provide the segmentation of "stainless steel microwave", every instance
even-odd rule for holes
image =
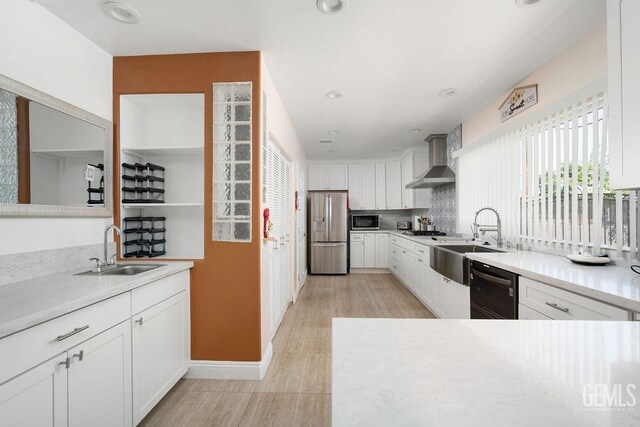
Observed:
[[[376,214],[355,214],[351,216],[351,230],[379,230],[380,226],[380,222],[381,216]]]

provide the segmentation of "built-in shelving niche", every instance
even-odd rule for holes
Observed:
[[[204,259],[204,94],[151,94],[147,95],[121,95],[120,100],[120,164],[150,163],[164,166],[164,203],[120,203],[121,223],[124,227],[124,217],[150,216],[166,218],[166,254],[157,258],[184,259]],[[122,247],[120,253],[126,253]],[[121,178],[121,189],[124,182]]]

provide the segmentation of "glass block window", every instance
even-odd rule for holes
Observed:
[[[17,151],[17,110],[16,95],[0,89],[0,203],[5,203],[14,204],[18,202],[18,174]]]
[[[213,83],[214,114],[213,123],[213,241],[244,242],[251,242],[251,224],[252,214],[251,207],[252,185],[251,181],[252,171],[251,121],[252,109],[252,82],[237,82],[233,83]]]

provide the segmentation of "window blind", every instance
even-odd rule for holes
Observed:
[[[626,252],[631,252],[634,258],[637,251],[636,220],[637,192],[612,191],[609,187],[606,93],[600,90],[516,127],[474,149],[461,154],[459,158],[458,186],[459,192],[459,232],[468,232],[474,221],[475,212],[485,206],[493,207],[501,214],[504,239],[543,249],[572,252],[587,248],[613,250],[619,258]],[[489,212],[482,212],[478,219],[479,224],[495,224],[495,215]]]

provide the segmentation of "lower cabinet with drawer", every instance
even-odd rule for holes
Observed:
[[[519,319],[542,319],[546,318],[560,320],[615,320],[622,321],[631,320],[631,313],[623,309],[558,288],[524,277],[520,277],[519,284]]]
[[[189,271],[184,271],[127,292],[0,339],[0,352],[3,356],[0,372],[0,426],[131,426],[139,423],[142,419],[186,371],[190,360]],[[138,312],[132,312],[132,306],[137,308]]]

